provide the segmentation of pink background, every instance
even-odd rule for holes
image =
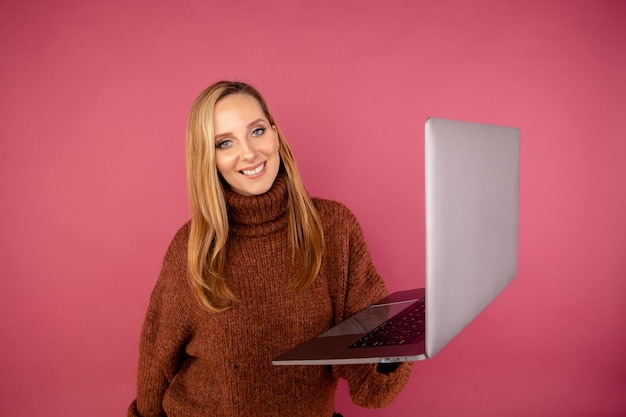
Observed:
[[[341,384],[336,408],[347,416],[626,416],[626,3],[622,0],[460,1],[252,1],[58,0],[54,1],[4,0],[0,10],[0,417],[122,416],[134,395],[140,328],[165,249],[177,228],[188,218],[184,163],[184,128],[192,101],[205,86],[222,77],[254,82],[266,96],[299,161],[302,174],[312,194],[345,202],[360,218],[375,262],[392,291],[423,284],[423,122],[429,115],[520,126],[522,133],[522,166],[519,276],[509,288],[434,360],[416,364],[410,384],[387,410],[369,411],[352,406]]]

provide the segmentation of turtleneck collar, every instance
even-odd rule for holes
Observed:
[[[273,185],[266,193],[256,196],[244,196],[235,192],[229,188],[225,188],[225,197],[227,206],[229,222],[229,231],[235,234],[247,236],[261,236],[270,234],[286,227],[288,220],[286,215],[287,209],[288,196],[287,185],[284,173],[279,173]]]

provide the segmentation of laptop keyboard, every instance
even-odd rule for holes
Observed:
[[[350,346],[349,348],[357,348],[398,345],[407,344],[412,342],[424,333],[425,326],[424,317],[424,299],[420,299],[405,310],[385,322]]]

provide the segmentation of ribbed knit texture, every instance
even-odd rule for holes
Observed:
[[[186,259],[189,224],[184,225],[175,236],[166,254],[161,273],[152,294],[141,338],[137,399],[129,406],[128,416],[156,416],[183,417],[208,416],[332,416],[335,391],[339,377],[348,379],[352,400],[358,405],[374,408],[383,407],[391,402],[408,381],[412,365],[404,364],[388,375],[378,373],[374,365],[331,366],[273,366],[271,359],[303,341],[320,333],[386,295],[386,289],[370,260],[359,224],[350,211],[338,202],[316,199],[315,203],[324,224],[325,248],[321,271],[314,284],[305,290],[289,289],[294,272],[287,233],[287,191],[284,177],[279,176],[271,190],[261,196],[245,197],[230,191],[226,193],[230,224],[226,276],[233,291],[241,301],[224,313],[210,313],[202,309],[194,296],[187,277]]]

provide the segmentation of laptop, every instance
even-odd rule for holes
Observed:
[[[301,344],[273,359],[273,365],[291,365],[383,363],[414,361],[432,358],[478,316],[517,275],[519,198],[520,129],[515,128],[439,118],[428,118],[425,124],[425,211],[426,265],[425,287],[393,293],[320,335]]]

